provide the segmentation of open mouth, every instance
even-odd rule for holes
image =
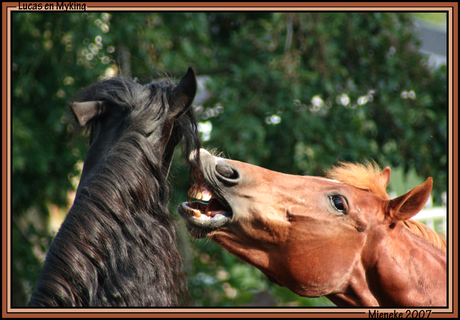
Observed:
[[[181,204],[182,209],[188,214],[193,217],[199,219],[211,219],[220,214],[221,215],[225,214],[228,210],[209,190],[205,185],[199,185],[195,184],[188,190],[188,196],[196,200],[193,201],[185,202]]]
[[[188,195],[190,198],[188,202],[184,202],[179,205],[178,212],[186,221],[190,234],[197,238],[203,238],[210,232],[222,226],[231,220],[232,212],[229,205],[225,204],[225,200],[217,198],[209,189],[205,182],[200,172],[194,170],[193,174],[195,182],[189,190]]]

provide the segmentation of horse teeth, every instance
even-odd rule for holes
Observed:
[[[201,211],[193,209],[192,208],[193,216],[199,218],[201,217]]]
[[[194,185],[189,189],[188,194],[188,196],[192,198],[196,198],[199,191],[199,190],[198,186]]]
[[[196,209],[190,208],[186,203],[182,203],[182,207],[186,213],[187,212],[189,215],[199,218],[201,217],[201,211]]]
[[[205,190],[202,190],[201,195],[201,199],[199,200],[207,201],[211,200],[212,196],[212,195],[207,189],[203,189]]]
[[[198,200],[207,201],[211,200],[212,196],[211,192],[206,188],[207,187],[194,185],[189,189],[188,194],[189,198],[190,197]]]

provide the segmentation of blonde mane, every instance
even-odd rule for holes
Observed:
[[[386,180],[382,176],[381,171],[378,165],[375,161],[370,162],[366,160],[365,164],[340,162],[330,170],[326,171],[326,176],[331,179],[337,180],[354,187],[371,192],[383,199],[388,200],[390,199],[386,191]]]
[[[326,177],[333,179],[354,187],[371,192],[378,196],[384,200],[391,200],[386,191],[388,181],[382,174],[382,172],[375,160],[371,162],[367,161],[364,164],[340,162],[330,170],[326,171]],[[440,235],[424,224],[414,220],[410,219],[408,220],[401,221],[406,228],[414,234],[425,239],[441,250],[446,250],[446,240]]]
[[[424,224],[412,219],[402,221],[405,227],[415,234],[425,239],[441,250],[446,251],[447,248],[446,239],[440,235]]]

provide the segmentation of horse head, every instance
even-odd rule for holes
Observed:
[[[394,267],[388,264],[408,255],[398,241],[411,242],[427,247],[441,258],[446,253],[422,238],[414,238],[406,226],[410,218],[421,210],[429,197],[432,186],[432,178],[397,199],[390,199],[385,191],[390,179],[391,168],[386,168],[382,171],[372,165],[341,165],[329,173],[337,179],[284,174],[241,162],[216,157],[202,149],[200,157],[201,165],[193,168],[195,183],[189,191],[189,196],[197,200],[182,203],[177,209],[187,224],[190,234],[196,238],[208,237],[242,260],[258,268],[273,282],[289,289],[299,295],[309,297],[326,296],[338,304],[353,305],[368,305],[412,303],[404,298],[391,299],[379,295],[380,286],[375,283],[389,276],[382,273],[385,268],[390,272]],[[394,277],[399,279],[408,275],[405,271]],[[439,284],[444,281],[440,273]],[[407,283],[401,279],[401,285]],[[417,300],[423,304],[426,300]],[[442,266],[434,269],[442,270]]]
[[[153,82],[144,86],[134,81],[120,78],[109,79],[94,84],[84,91],[78,101],[71,104],[71,110],[81,126],[91,125],[90,144],[85,162],[85,166],[82,176],[82,181],[104,158],[95,155],[107,154],[112,147],[122,138],[126,138],[125,133],[141,135],[157,148],[161,158],[161,165],[164,175],[168,174],[173,155],[174,149],[190,126],[186,125],[194,121],[193,112],[191,107],[196,91],[197,86],[196,77],[193,69],[190,67],[177,86],[173,86],[169,80],[162,82]]]

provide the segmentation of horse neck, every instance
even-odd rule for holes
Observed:
[[[347,307],[351,307],[374,306],[376,307],[380,305],[376,298],[369,288],[368,284],[366,280],[366,275],[364,271],[361,266],[355,270],[355,271],[348,283],[348,285],[343,292],[327,295],[326,297],[337,306]]]
[[[421,306],[446,305],[446,252],[440,249],[422,237],[411,232],[403,223],[398,222],[393,229],[385,230],[387,235],[377,240],[363,252],[363,256],[368,256],[363,263],[369,290],[381,306]]]
[[[338,306],[389,306],[393,307],[402,306],[406,307],[413,306],[446,306],[447,302],[446,289],[446,252],[408,230],[402,223],[398,223],[395,228],[388,232],[368,237],[368,246],[363,249],[361,261],[356,263],[350,276],[347,286],[342,292],[329,295],[326,297]]]

